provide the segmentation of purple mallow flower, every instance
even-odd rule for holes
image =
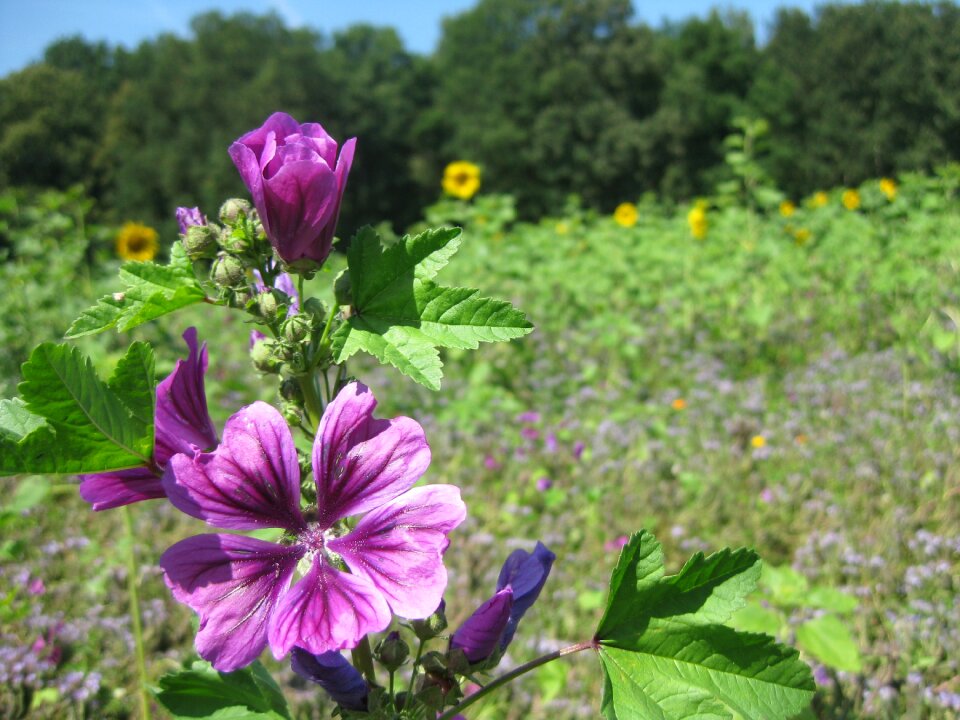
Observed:
[[[306,679],[321,686],[339,706],[347,710],[363,711],[367,710],[367,700],[369,693],[369,687],[362,676],[339,652],[331,651],[320,654],[314,654],[295,646],[291,653],[291,666],[294,672]]]
[[[284,263],[295,268],[309,269],[324,262],[331,249],[343,193],[354,156],[356,138],[346,141],[338,154],[338,143],[317,123],[300,124],[286,113],[273,113],[263,126],[244,135],[232,144],[229,151],[232,159],[251,194],[265,231],[276,253]]]
[[[183,337],[190,349],[187,360],[178,360],[172,373],[157,385],[154,418],[154,450],[151,464],[127,469],[81,476],[80,494],[83,499],[91,503],[94,510],[105,510],[143,500],[164,497],[165,493],[161,477],[171,458],[178,453],[193,453],[195,449],[206,449],[217,445],[217,434],[208,413],[204,385],[204,376],[207,366],[207,352],[205,343],[198,348],[196,328],[191,327],[184,332]]]
[[[207,225],[207,220],[198,207],[191,208],[183,207],[178,207],[175,212],[176,217],[179,227],[179,231],[182,235],[186,235],[189,227],[196,225]]]
[[[505,649],[512,640],[519,622],[536,600],[545,583],[556,556],[539,541],[532,553],[517,549],[511,554],[502,567],[497,584],[497,592],[477,609],[451,636],[450,647],[461,649],[470,663],[478,663]]]
[[[181,510],[212,525],[232,530],[283,528],[287,534],[280,544],[233,534],[206,534],[185,539],[166,551],[159,562],[174,596],[198,612],[200,619],[196,650],[218,670],[229,671],[252,663],[267,643],[278,660],[296,646],[315,654],[355,647],[366,634],[386,629],[393,613],[408,619],[428,618],[440,602],[448,578],[441,558],[448,544],[447,534],[463,521],[466,512],[457,487],[446,485],[412,487],[428,468],[431,455],[421,426],[411,418],[374,419],[375,397],[363,384],[351,383],[328,405],[320,421],[312,453],[313,472],[319,504],[305,513],[300,509],[300,470],[296,448],[287,424],[276,409],[260,401],[242,409],[228,420],[221,445],[214,452],[174,456],[163,482],[171,502]],[[363,515],[352,528],[343,521],[353,515]],[[289,587],[296,569],[304,575]]]

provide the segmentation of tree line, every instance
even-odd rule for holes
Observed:
[[[437,50],[427,57],[408,51],[394,29],[361,25],[327,36],[309,29],[290,29],[275,15],[206,13],[193,18],[189,38],[163,34],[131,50],[73,37],[48,45],[42,61],[0,80],[0,186],[66,187],[81,182],[109,217],[171,225],[174,206],[196,204],[213,213],[222,198],[245,192],[225,150],[230,142],[280,108],[302,121],[320,121],[339,141],[356,134],[360,140],[340,225],[345,230],[387,219],[400,229],[420,216],[422,207],[437,198],[442,167],[451,160],[466,159],[482,166],[484,190],[514,193],[525,217],[558,211],[569,194],[603,211],[648,192],[679,201],[706,192],[726,178],[723,142],[739,117],[766,118],[770,128],[760,160],[779,187],[796,198],[818,189],[960,160],[960,8],[955,3],[875,3],[821,6],[812,17],[800,10],[779,10],[764,46],[758,45],[749,15],[733,11],[655,28],[633,21],[630,0],[480,0],[474,8],[446,19]]]

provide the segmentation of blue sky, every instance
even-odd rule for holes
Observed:
[[[359,22],[396,27],[410,50],[429,54],[439,38],[441,18],[473,7],[475,0],[288,0],[210,0],[206,2],[195,0],[0,0],[0,76],[21,68],[41,57],[44,47],[58,37],[81,34],[90,39],[131,46],[162,32],[187,35],[191,17],[205,9],[219,9],[225,14],[244,10],[260,13],[274,9],[291,27],[308,26],[329,33]],[[635,17],[652,25],[659,25],[663,19],[680,20],[693,15],[703,15],[714,5],[748,10],[757,23],[760,37],[780,4],[800,7],[810,12],[814,5],[813,0],[738,0],[713,3],[694,0],[634,0]]]

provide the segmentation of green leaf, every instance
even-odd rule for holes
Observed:
[[[19,483],[10,502],[3,505],[3,511],[18,514],[22,513],[38,505],[45,500],[50,490],[50,483],[44,476],[28,476]]]
[[[258,661],[246,668],[229,673],[217,672],[208,662],[196,661],[189,669],[166,675],[160,679],[156,697],[174,718],[207,718],[218,720],[290,720],[290,715],[285,700],[280,689],[269,674]]]
[[[761,633],[773,636],[779,635],[783,623],[779,614],[773,610],[754,603],[750,603],[733,615],[731,622],[738,629],[748,632]]]
[[[205,295],[195,276],[191,262],[178,242],[171,248],[171,259],[169,265],[159,265],[152,262],[128,262],[121,267],[120,276],[126,287],[125,291],[105,296],[94,306],[82,312],[68,330],[65,337],[71,339],[100,332],[115,327],[120,331],[125,331],[183,307],[204,301]]]
[[[27,410],[22,400],[16,398],[0,400],[0,438],[11,440],[15,442],[19,442],[34,431],[45,425],[45,420]]]
[[[862,668],[860,651],[849,630],[835,615],[827,614],[801,624],[796,630],[797,643],[800,648],[825,664],[838,670],[850,672],[860,672]]]
[[[374,355],[380,362],[391,365],[431,389],[439,389],[443,369],[437,347],[476,349],[480,342],[506,341],[529,333],[533,328],[523,314],[504,301],[481,297],[478,290],[439,286],[431,280],[455,252],[459,243],[459,228],[442,228],[407,237],[385,250],[373,228],[363,228],[353,240],[347,255],[352,298],[350,316],[332,336],[331,345],[336,361],[343,362],[360,350]]]
[[[115,392],[133,416],[145,425],[153,426],[156,381],[155,374],[155,358],[151,346],[144,342],[138,341],[133,343],[118,363],[108,382],[108,387]]]
[[[799,658],[796,650],[779,645],[765,635],[742,633],[720,624],[745,605],[745,596],[755,588],[760,572],[759,558],[750,550],[724,550],[709,556],[695,554],[677,575],[665,576],[661,545],[647,532],[635,533],[623,550],[612,576],[607,607],[595,639],[605,676],[601,710],[608,720],[642,717],[657,718],[790,718],[803,710],[812,699],[814,687],[809,669]]]
[[[134,343],[120,362],[109,383],[104,383],[97,375],[90,361],[74,347],[45,343],[36,348],[22,368],[23,380],[19,388],[25,410],[45,421],[17,441],[11,438],[8,430],[0,439],[0,475],[27,473],[89,473],[133,467],[150,461],[153,441],[152,401],[145,396],[153,393],[153,356],[150,348],[142,343]]]
[[[834,588],[821,586],[814,586],[807,594],[803,606],[832,611],[842,615],[853,612],[859,606],[859,600],[854,596]]]

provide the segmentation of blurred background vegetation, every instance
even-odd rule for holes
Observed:
[[[439,175],[447,161],[466,158],[483,166],[485,191],[515,193],[521,218],[537,217],[577,193],[586,205],[607,213],[619,202],[652,191],[671,202],[707,192],[729,176],[722,143],[738,116],[768,119],[762,163],[776,186],[793,196],[960,159],[960,7],[951,3],[824,5],[812,17],[799,10],[780,10],[763,47],[758,45],[749,15],[735,11],[656,28],[632,22],[630,0],[480,0],[473,9],[445,19],[438,49],[428,57],[409,52],[393,29],[359,25],[328,37],[307,29],[288,29],[277,15],[197,15],[189,38],[163,34],[131,50],[73,37],[50,44],[42,61],[0,80],[0,190],[11,185],[62,189],[81,183],[107,221],[135,218],[172,232],[172,208],[198,204],[210,214],[223,198],[244,191],[224,148],[279,108],[302,120],[319,119],[338,140],[357,135],[361,141],[340,228],[345,237],[360,225],[388,220],[397,229],[407,227],[437,195]]]

